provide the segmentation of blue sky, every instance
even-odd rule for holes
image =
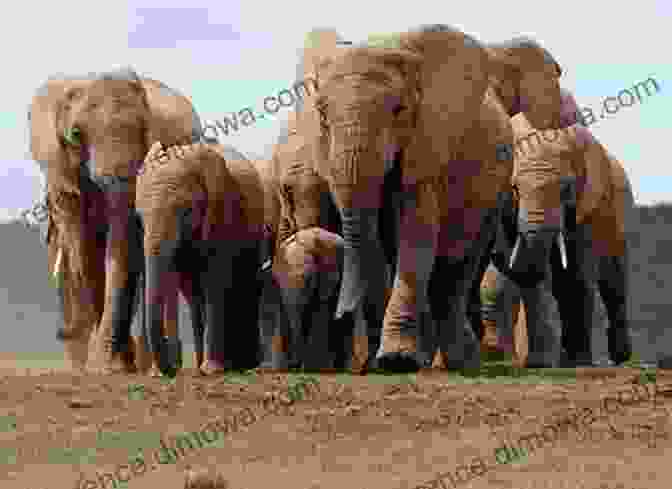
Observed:
[[[156,78],[190,95],[202,118],[211,121],[248,106],[260,108],[262,99],[293,84],[298,51],[305,33],[314,26],[335,26],[345,38],[357,41],[374,32],[401,30],[420,23],[451,23],[487,42],[527,34],[537,38],[554,53],[566,71],[561,84],[574,92],[580,105],[598,109],[602,100],[653,75],[661,86],[661,92],[592,125],[593,134],[627,165],[639,204],[672,199],[672,169],[665,151],[671,133],[672,73],[668,48],[660,41],[669,30],[672,12],[669,2],[645,0],[637,2],[637,8],[620,9],[613,2],[568,0],[555,6],[535,1],[506,2],[493,6],[475,2],[458,4],[428,0],[414,0],[412,9],[388,9],[390,2],[346,0],[318,5],[304,0],[275,4],[259,0],[216,2],[193,1],[177,2],[135,0],[131,3],[71,0],[65,10],[60,3],[44,4],[36,16],[33,3],[14,3],[12,21],[0,34],[4,46],[21,45],[19,49],[5,53],[4,66],[14,66],[14,76],[5,76],[0,125],[5,149],[0,166],[0,220],[16,215],[21,208],[29,207],[37,196],[40,183],[39,172],[29,156],[26,111],[34,90],[52,73],[83,73],[128,64],[144,75]],[[267,155],[287,114],[284,110],[225,139],[244,152]]]

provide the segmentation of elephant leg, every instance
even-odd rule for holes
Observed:
[[[521,296],[515,283],[503,274],[499,274],[496,286],[496,295],[497,299],[496,310],[496,319],[498,339],[498,343],[504,345],[509,346],[513,349],[515,342],[514,325],[515,316],[520,305]]]
[[[390,268],[390,277],[396,277],[396,267],[398,258],[399,228],[401,212],[401,169],[400,165],[395,165],[384,180],[383,187],[383,201],[385,204],[379,215],[379,223],[380,239],[385,256],[386,262]]]
[[[498,209],[491,209],[481,214],[477,237],[465,251],[463,258],[440,253],[433,271],[430,286],[432,313],[436,321],[438,343],[445,368],[452,369],[478,368],[480,364],[480,346],[468,317],[468,306],[475,281],[479,287],[482,279],[481,266],[484,255],[489,257],[493,242]],[[442,227],[442,232],[449,231]]]
[[[609,322],[607,333],[609,357],[617,366],[630,359],[632,352],[632,342],[627,314],[627,255],[622,257],[614,256],[608,256],[600,258],[600,270],[598,284],[599,290],[605,305]]]
[[[236,301],[237,295],[234,289],[235,284],[233,271],[234,267],[233,262],[237,257],[237,247],[230,243],[223,243],[213,250],[202,274],[205,296],[205,315],[206,319],[205,338],[205,363],[203,370],[205,374],[211,374],[234,368],[235,361],[235,351],[237,347],[237,333],[241,324],[244,328],[250,326],[240,321],[237,313],[242,311]]]
[[[204,354],[205,308],[205,299],[202,285],[200,282],[200,273],[182,271],[180,274],[180,290],[189,307],[193,333],[194,343],[194,368],[198,369],[204,360]]]
[[[259,243],[242,242],[231,263],[232,271],[232,287],[229,291],[228,303],[235,305],[235,309],[231,310],[227,323],[231,329],[227,334],[229,341],[226,346],[227,352],[231,351],[232,369],[243,370],[255,368],[259,365],[260,352],[258,322],[259,304],[262,291],[262,283],[258,280],[259,260],[260,254]],[[235,344],[232,342],[235,336]]]
[[[379,239],[378,227],[379,211],[377,207],[356,207],[341,208],[341,214],[344,243],[343,277],[336,314],[336,323],[344,342],[343,350],[352,361],[352,355],[348,355],[348,350],[352,349],[353,336],[356,342],[374,343],[379,335],[386,287],[385,278],[386,265],[384,256]],[[370,308],[369,313],[373,312],[377,317],[372,318],[365,310],[367,301],[371,304],[381,304],[379,308]],[[350,368],[356,371],[361,371],[361,365],[356,365],[351,362]],[[369,361],[376,351],[369,350]]]
[[[429,304],[429,284],[434,266],[436,245],[438,234],[438,210],[436,190],[433,182],[407,186],[402,193],[402,209],[399,230],[399,252],[393,289],[385,313],[381,346],[377,356],[380,368],[395,371],[414,371],[421,367],[430,365],[433,351],[431,335],[433,324],[425,322],[421,331],[419,323],[428,317],[431,312]]]
[[[567,270],[561,268],[559,253],[554,249],[551,255],[551,261],[553,278],[552,283],[552,294],[556,300],[561,321],[561,346],[562,364],[565,365],[569,363],[568,351],[573,350],[570,344],[571,336],[568,331],[571,326],[573,309],[576,305],[571,303],[571,297],[566,292],[565,288],[571,286],[571,282]]]
[[[487,244],[486,250],[482,255],[477,268],[475,279],[470,290],[467,311],[468,318],[471,326],[479,342],[483,340],[484,330],[481,318],[481,299],[480,295],[481,283],[486,270],[490,262],[490,251],[495,244],[492,238],[491,242]],[[494,232],[491,233],[494,238]]]
[[[130,208],[130,195],[127,189],[118,189],[114,186],[106,191],[107,207],[110,224],[107,240],[106,257],[105,292],[106,302],[98,337],[104,349],[104,373],[112,373],[125,370],[124,354],[128,353],[132,316],[133,298],[137,288],[137,279],[140,271],[139,260],[142,248],[137,249],[137,244],[140,240],[136,219]]]
[[[146,322],[145,301],[145,290],[146,278],[143,272],[138,278],[138,290],[136,294],[135,305],[135,315],[134,313],[131,329],[131,335],[132,345],[134,352],[135,362],[138,372],[143,373],[147,371],[151,365],[151,358],[149,348],[149,339]]]
[[[315,292],[315,288],[317,284],[317,277],[313,274],[301,273],[304,271],[294,270],[292,273],[294,280],[282,288],[284,308],[286,312],[289,325],[288,350],[288,356],[289,368],[300,368],[303,362],[304,355],[306,354],[305,335],[307,315],[306,312]],[[303,255],[302,250],[298,250],[299,247],[291,247],[295,250],[287,250],[288,253],[297,252]]]
[[[273,276],[272,269],[262,272],[263,289],[260,303],[259,320],[260,343],[262,352],[261,359],[261,368],[268,368],[276,370],[283,370],[289,368],[289,356],[288,341],[290,333],[290,327],[288,315],[285,309],[283,294],[280,285]]]
[[[545,278],[531,286],[520,287],[520,293],[525,307],[528,342],[528,352],[527,359],[525,364],[527,368],[554,368],[561,365],[561,342],[562,328],[557,303],[551,291],[551,271],[549,270]]]
[[[306,281],[310,290],[305,292],[311,298],[303,315],[304,335],[305,340],[304,344],[303,367],[309,369],[334,368],[334,356],[332,352],[331,333],[335,322],[332,318],[336,306],[342,273],[344,240],[338,235],[319,228],[304,231],[312,233],[311,242],[306,242],[305,250],[311,254],[315,268],[309,272]],[[368,300],[365,304],[365,313],[369,327],[375,324],[376,311],[369,311],[370,304]],[[375,355],[376,350],[369,349],[361,363],[365,363],[369,357]],[[379,338],[375,331],[369,330],[368,337]],[[370,340],[368,347],[372,348]]]
[[[592,337],[592,332],[595,309],[597,304],[596,288],[597,282],[598,262],[593,252],[590,224],[580,224],[567,235],[567,247],[568,269],[554,276],[553,281],[559,275],[560,280],[558,284],[557,291],[559,301],[562,305],[563,343],[567,360],[567,366],[593,366]],[[558,269],[558,254],[554,248],[551,259],[555,261],[554,272]]]

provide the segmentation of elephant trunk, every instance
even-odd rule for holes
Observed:
[[[519,190],[520,196],[518,204],[517,236],[508,262],[508,266],[512,272],[534,282],[541,280],[545,277],[548,264],[550,263],[550,254],[554,244],[558,245],[563,266],[567,267],[567,258],[564,237],[564,208],[561,197],[561,183],[558,179],[535,173],[530,172],[524,175],[519,175]]]
[[[354,312],[366,297],[371,282],[385,274],[385,263],[383,259],[383,251],[378,236],[378,209],[347,208],[341,210],[342,228],[344,243],[344,267],[343,278],[336,315],[337,320],[341,318],[345,312]]]

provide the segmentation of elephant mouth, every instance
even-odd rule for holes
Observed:
[[[127,186],[130,179],[142,173],[144,166],[144,160],[130,158],[128,161],[128,171],[129,177],[113,175],[100,175],[97,171],[97,163],[95,147],[91,144],[86,144],[81,146],[80,161],[80,176],[92,183],[101,191],[112,190],[112,187]]]

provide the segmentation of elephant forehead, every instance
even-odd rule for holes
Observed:
[[[360,49],[352,49],[348,52],[338,56],[320,70],[320,78],[324,79],[324,86],[319,89],[321,93],[323,89],[327,89],[337,81],[350,81],[360,85],[363,82],[362,77],[356,77],[356,75],[361,75],[366,77],[366,81],[381,84],[381,83],[391,85],[396,81],[398,83],[402,82],[402,77],[400,71],[396,68],[385,62],[382,57],[376,55],[377,51],[373,51],[364,48]]]
[[[184,169],[175,170],[169,166],[156,169],[152,174],[143,174],[138,180],[136,190],[136,205],[139,207],[147,207],[151,208],[157,206],[175,207],[186,202],[191,199],[194,188],[196,185],[196,180],[193,175],[189,175]]]

